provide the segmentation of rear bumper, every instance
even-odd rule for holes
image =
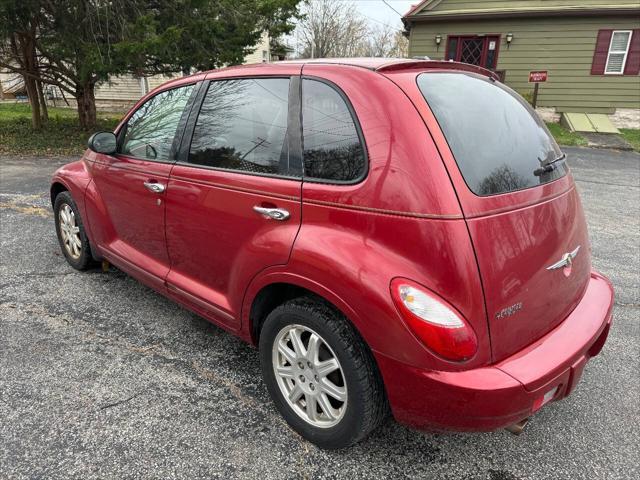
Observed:
[[[401,363],[380,354],[375,354],[384,379],[394,417],[400,422],[417,428],[476,431],[493,430],[507,426],[530,416],[535,410],[534,403],[541,400],[547,392],[557,389],[551,401],[561,400],[573,391],[588,360],[599,353],[607,338],[612,318],[613,290],[610,282],[597,272],[593,272],[582,300],[565,321],[542,338],[510,357],[494,365],[466,371],[452,372],[422,370]]]

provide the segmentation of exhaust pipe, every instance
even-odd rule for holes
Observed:
[[[529,418],[526,418],[514,424],[505,427],[506,430],[515,435],[520,435],[523,431],[529,420]]]

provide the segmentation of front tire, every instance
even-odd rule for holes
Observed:
[[[344,448],[360,441],[380,425],[386,416],[388,410],[382,382],[373,358],[363,340],[343,316],[330,306],[311,298],[305,297],[289,301],[273,310],[268,316],[261,331],[259,344],[262,372],[269,392],[277,408],[291,427],[305,438],[322,448],[331,449]]]
[[[56,196],[54,204],[54,215],[58,240],[62,251],[68,263],[74,268],[81,271],[89,268],[93,261],[90,246],[78,208],[69,191],[63,191]]]

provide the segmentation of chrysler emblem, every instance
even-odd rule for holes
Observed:
[[[579,245],[576,249],[571,252],[566,253],[562,256],[561,260],[545,268],[548,270],[554,270],[564,268],[567,276],[571,273],[571,269],[573,261],[577,255],[581,247]]]

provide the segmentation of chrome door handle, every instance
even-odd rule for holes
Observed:
[[[166,187],[164,184],[156,182],[144,182],[144,186],[149,190],[152,192],[157,193],[162,193],[164,192]]]
[[[253,210],[261,215],[266,218],[281,221],[287,220],[290,216],[290,214],[287,210],[278,208],[270,208],[266,207],[254,206]]]

